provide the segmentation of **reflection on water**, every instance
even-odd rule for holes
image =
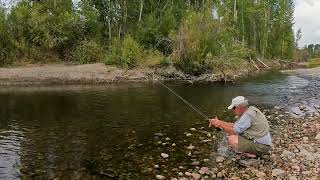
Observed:
[[[202,128],[206,131],[216,132],[207,128],[207,121],[203,119],[173,95],[169,91],[157,84],[130,84],[128,85],[111,85],[90,87],[86,86],[9,88],[0,90],[0,179],[14,179],[25,176],[44,178],[65,177],[76,177],[81,173],[106,175],[104,177],[119,177],[119,174],[125,174],[126,178],[149,175],[143,175],[147,168],[164,161],[158,156],[165,150],[171,152],[170,160],[166,160],[168,167],[172,168],[179,164],[184,165],[189,163],[185,157],[184,146],[190,143],[197,144],[198,139],[191,139],[192,142],[186,141],[186,133],[191,127]],[[292,83],[297,81],[294,76],[285,77],[265,75],[263,79],[254,79],[233,85],[173,84],[169,86],[194,105],[210,116],[217,115],[222,119],[232,119],[233,115],[226,110],[231,98],[237,95],[246,95],[254,104],[263,105],[273,105],[279,103],[280,97],[284,97],[286,93],[304,88],[303,83],[308,84],[302,79],[292,87]],[[155,137],[154,133],[162,133],[167,140]],[[214,150],[214,143],[205,147],[209,152]],[[176,144],[176,149],[171,149],[171,143]]]

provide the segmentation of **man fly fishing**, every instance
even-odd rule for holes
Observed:
[[[231,105],[227,108],[231,111],[231,108],[238,118],[235,123],[230,123],[222,121],[217,118],[211,119],[209,123],[209,127],[214,126],[214,127],[223,129],[228,135],[228,143],[231,148],[247,157],[254,158],[258,156],[268,155],[270,153],[272,140],[271,139],[269,123],[264,115],[260,110],[253,106],[248,106],[248,100],[242,96],[238,96],[232,99]]]
[[[264,115],[260,110],[253,106],[249,106],[248,101],[244,96],[238,96],[233,99],[231,104],[228,108],[230,111],[232,108],[238,119],[235,123],[229,123],[219,120],[218,118],[210,119],[204,114],[167,86],[159,80],[158,82],[183,101],[187,105],[197,112],[200,115],[207,120],[209,120],[209,127],[213,126],[218,129],[223,129],[228,135],[228,142],[229,146],[235,150],[235,151],[244,155],[247,157],[254,158],[257,156],[261,156],[270,154],[272,141],[271,139],[269,123]],[[249,166],[256,162],[253,161],[242,161],[241,165]]]

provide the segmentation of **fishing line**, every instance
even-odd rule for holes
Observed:
[[[199,110],[196,108],[190,103],[182,97],[179,95],[174,91],[159,80],[157,79],[160,84],[171,92],[177,97],[179,98],[187,105],[195,111],[200,115],[207,120],[209,120],[208,116],[207,116]]]

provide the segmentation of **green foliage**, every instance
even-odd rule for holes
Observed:
[[[187,73],[200,74],[208,70],[218,71],[216,67],[233,68],[239,62],[244,62],[250,57],[291,59],[295,43],[292,27],[293,13],[293,0],[284,1],[280,0],[258,1],[247,0],[237,1],[217,1],[203,0],[187,1],[183,0],[167,1],[152,0],[146,1],[112,0],[79,0],[76,5],[72,0],[39,1],[29,0],[20,0],[11,9],[6,11],[0,4],[0,66],[17,61],[40,62],[59,60],[67,61],[71,60],[81,63],[89,63],[103,61],[107,64],[113,64],[128,68],[140,66],[154,66],[160,64],[166,64],[170,61],[176,61],[177,67]],[[314,53],[315,47],[310,47],[307,52]]]
[[[100,62],[104,60],[106,54],[106,50],[94,41],[92,40],[90,41],[83,41],[81,42],[76,46],[75,47],[71,53],[71,57],[73,61],[78,62],[79,62],[82,64],[97,62]]]
[[[142,59],[143,57],[143,49],[139,44],[138,42],[133,39],[129,34],[128,36],[126,36],[122,43],[118,40],[115,40],[112,47],[110,52],[107,56],[105,62],[107,64],[112,64],[120,66],[126,68],[132,68],[137,66]]]
[[[315,59],[310,59],[308,62],[308,67],[312,68],[315,67],[319,67],[320,65],[320,58],[313,58]]]

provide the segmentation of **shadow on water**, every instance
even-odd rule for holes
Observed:
[[[192,168],[192,164],[203,159],[210,158],[210,154],[216,149],[219,133],[207,127],[209,123],[184,104],[166,89],[157,84],[128,84],[124,85],[86,86],[8,88],[0,90],[0,154],[0,178],[13,179],[23,176],[49,179],[57,177],[72,178],[111,178],[115,177],[125,179],[154,177],[155,174],[176,175],[180,168]],[[216,116],[226,120],[233,121],[233,115],[226,108],[234,96],[241,95],[247,96],[253,104],[264,107],[277,105],[286,97],[286,93],[300,89],[309,81],[293,76],[286,76],[272,73],[261,76],[247,79],[232,85],[184,84],[168,84],[168,86],[210,117]],[[161,152],[170,155],[166,159],[160,156]],[[196,147],[193,149],[186,149],[191,145]],[[293,84],[297,79],[299,83]],[[196,132],[189,129],[195,128]]]

